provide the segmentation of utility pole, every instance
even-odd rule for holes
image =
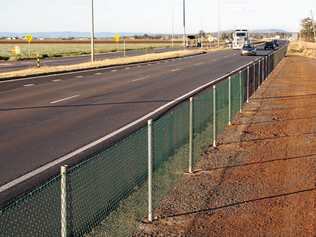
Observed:
[[[186,47],[186,9],[185,0],[183,0],[183,28],[184,32],[183,37],[183,43],[185,49]]]
[[[218,49],[220,46],[220,39],[221,35],[220,31],[221,25],[221,14],[220,16],[221,12],[220,14],[221,9],[220,4],[220,0],[218,0],[218,32],[217,36],[218,40],[217,38],[218,44]]]
[[[312,26],[314,38],[315,43],[316,41],[316,37],[315,22],[314,21],[313,10],[311,10],[312,25]]]
[[[91,28],[91,60],[92,64],[94,62],[95,52],[95,48],[94,44],[95,34],[94,17],[94,0],[91,0],[91,25],[92,23]]]

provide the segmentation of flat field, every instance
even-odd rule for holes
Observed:
[[[307,57],[316,58],[316,43],[310,42],[298,41],[294,41],[290,43],[289,48],[289,53],[295,55],[303,56]]]
[[[12,55],[12,49],[16,46],[20,47],[21,55],[20,59],[34,58],[38,55],[46,57],[52,57],[73,56],[84,55],[90,53],[90,43],[81,44],[83,43],[37,43],[31,44],[30,57],[28,51],[28,44],[24,43],[25,44],[17,43],[18,44],[10,43],[0,43],[0,58],[10,58]],[[171,47],[171,42],[161,43],[154,43],[151,42],[147,43],[126,43],[126,50],[141,49],[147,49],[165,47]],[[123,51],[123,43],[112,44],[114,43],[99,43],[95,45],[96,53],[102,53],[118,51]],[[175,46],[180,46],[180,44],[175,44]]]

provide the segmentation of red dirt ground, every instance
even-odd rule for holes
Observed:
[[[142,224],[136,236],[252,236],[316,236],[316,221],[315,216],[316,194],[315,182],[316,176],[316,60],[295,56],[288,56],[278,67],[245,107],[243,113],[237,116],[233,125],[228,128],[220,139],[218,149],[209,148],[199,163],[196,168],[201,170],[191,176],[187,175],[162,202],[159,209],[154,211],[158,218],[153,224]]]

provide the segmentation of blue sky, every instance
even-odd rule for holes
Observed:
[[[9,32],[62,31],[89,31],[90,27],[90,14],[89,9],[91,0],[2,0],[0,4],[0,14],[2,19],[7,19],[0,21],[0,32],[9,31]],[[176,33],[181,33],[182,15],[181,0],[95,0],[95,5],[96,31],[111,32],[137,32],[168,33],[172,32],[172,19],[174,14],[174,27]],[[298,1],[294,0],[220,0],[221,11],[221,29],[227,30],[241,27],[245,27],[249,29],[259,29],[274,28],[295,31],[299,30],[299,21],[304,17],[309,15],[312,8],[316,15],[316,0],[302,0]],[[208,31],[216,31],[218,23],[217,18],[218,11],[217,0],[187,0],[187,22],[188,32],[196,32],[201,29]]]

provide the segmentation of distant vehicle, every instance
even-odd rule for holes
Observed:
[[[274,46],[276,50],[279,46],[279,44],[278,39],[277,41],[276,39],[272,41],[274,45]]]
[[[242,48],[249,39],[249,35],[248,30],[243,29],[241,30],[237,29],[239,30],[235,30],[235,32],[233,34],[233,49],[242,49]]]
[[[253,56],[257,55],[257,51],[255,47],[252,44],[248,43],[244,45],[241,50],[241,55],[244,56]]]
[[[265,42],[264,49],[265,50],[275,50],[275,46],[273,42],[272,41],[270,42]]]

